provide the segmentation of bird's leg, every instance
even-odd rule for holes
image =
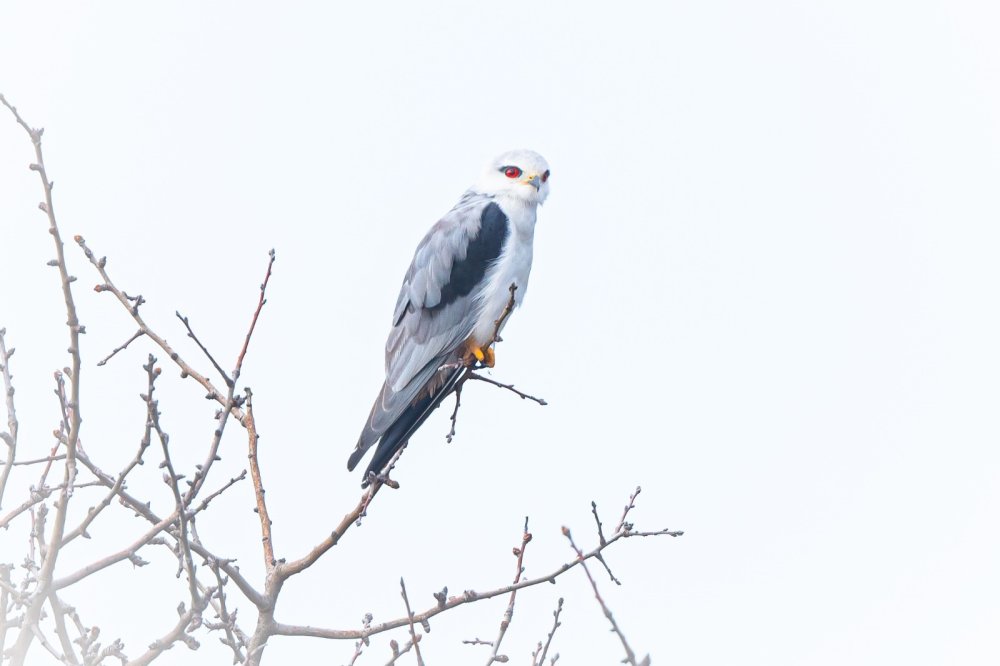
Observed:
[[[466,351],[463,357],[464,363],[470,367],[475,366],[477,362],[483,366],[491,368],[495,366],[495,353],[490,343],[483,348],[471,338],[466,343]]]

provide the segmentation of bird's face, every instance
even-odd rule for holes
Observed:
[[[480,177],[473,189],[479,193],[512,198],[522,203],[536,205],[544,202],[549,192],[550,168],[542,156],[530,150],[521,149],[505,152],[492,161]]]

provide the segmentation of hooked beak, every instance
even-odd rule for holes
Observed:
[[[530,174],[524,182],[534,187],[537,192],[540,188],[542,180],[538,174]]]

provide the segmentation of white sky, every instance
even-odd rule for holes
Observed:
[[[622,589],[599,577],[606,600],[635,648],[658,664],[995,664],[1000,656],[1000,553],[998,473],[1000,176],[1000,9],[991,2],[719,2],[630,4],[314,3],[8,3],[0,7],[0,88],[44,134],[63,233],[84,235],[124,289],[145,295],[148,320],[208,372],[172,314],[179,308],[229,367],[239,349],[271,246],[277,249],[276,277],[242,378],[254,388],[265,476],[279,556],[298,557],[328,532],[357,499],[359,477],[343,468],[382,377],[382,348],[400,280],[418,240],[497,152],[522,145],[542,152],[553,167],[552,196],[540,213],[531,286],[499,349],[496,376],[550,400],[544,409],[478,384],[467,390],[454,444],[444,443],[448,410],[440,410],[417,435],[396,474],[403,490],[381,494],[365,525],[281,595],[280,621],[346,628],[401,615],[400,575],[418,609],[432,605],[434,590],[488,589],[508,583],[524,514],[533,522],[526,574],[538,575],[571,558],[559,526],[592,545],[591,499],[614,524],[631,489],[644,487],[634,517],[639,528],[684,528],[682,539],[626,542],[608,553]],[[43,220],[27,136],[0,113],[0,322],[13,346],[23,453],[43,454],[57,420],[50,372],[66,363],[64,317]],[[96,277],[74,246],[69,248],[86,339],[84,444],[109,472],[124,465],[141,436],[144,342],[100,369],[94,363],[135,330],[112,298],[89,290]],[[521,664],[548,630],[558,595],[568,600],[555,646],[565,664],[617,663],[622,653],[579,571],[557,584],[522,592],[502,651]],[[65,596],[135,656],[173,623],[184,585],[160,585],[170,564],[154,551],[159,567],[111,570]],[[506,601],[495,600],[435,620],[422,648],[428,664],[485,663],[487,650],[460,640],[494,637]],[[202,536],[260,581],[259,533],[248,482],[225,495],[201,523]],[[160,384],[161,407],[179,465],[199,463],[214,426],[201,390],[170,372]],[[278,638],[267,649],[269,663],[345,663],[353,644]],[[60,560],[67,572],[146,530],[125,514]],[[149,487],[158,507],[172,504],[151,451],[132,488]],[[219,482],[245,466],[245,441],[235,428],[224,443]],[[176,648],[163,663],[226,663],[227,652],[212,639],[195,654]],[[21,561],[24,525],[0,536],[1,561]],[[390,652],[383,634],[358,664],[384,663]]]

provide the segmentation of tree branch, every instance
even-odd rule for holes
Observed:
[[[413,616],[414,622],[424,622],[437,615],[459,606],[506,594],[543,583],[550,583],[566,572],[589,559],[596,557],[619,540],[639,536],[667,536],[676,537],[684,535],[682,531],[663,530],[646,532],[634,532],[629,524],[627,531],[624,527],[609,537],[605,543],[543,576],[524,580],[485,592],[476,592],[469,589],[461,595],[453,596],[445,600],[439,599],[434,606]],[[374,635],[405,626],[409,623],[409,618],[398,618],[372,626],[369,630],[345,630],[329,629],[300,625],[291,625],[275,622],[273,635],[306,636],[336,640],[354,640]]]
[[[244,415],[241,409],[234,404],[227,404],[224,395],[208,378],[192,368],[166,340],[151,329],[139,313],[138,304],[145,301],[140,297],[130,297],[115,285],[106,269],[107,262],[106,258],[97,258],[81,236],[77,236],[76,241],[83,251],[86,257],[97,270],[104,282],[95,286],[95,292],[111,292],[125,308],[144,334],[148,337],[180,368],[182,378],[190,376],[208,391],[207,397],[219,403],[242,423]]]
[[[254,488],[256,503],[255,510],[259,516],[261,527],[263,554],[265,562],[265,569],[268,574],[272,573],[276,563],[274,555],[270,520],[265,499],[265,491],[262,483],[257,452],[258,437],[252,410],[252,391],[248,386],[245,390],[246,400],[246,416],[244,422],[247,431],[249,452],[248,456],[251,476]]]
[[[70,402],[71,416],[65,444],[66,454],[63,488],[56,503],[56,511],[48,546],[38,577],[38,586],[26,611],[21,630],[13,650],[13,663],[19,666],[23,664],[44,604],[50,591],[54,571],[64,533],[68,507],[76,474],[76,455],[81,423],[80,408],[80,373],[81,367],[80,336],[85,330],[79,323],[72,291],[72,283],[77,279],[69,274],[66,263],[63,244],[55,215],[52,195],[53,185],[46,171],[41,141],[44,130],[31,128],[4,97],[0,94],[0,102],[10,110],[18,124],[29,134],[35,151],[35,162],[29,167],[40,175],[45,200],[38,206],[47,216],[56,254],[54,265],[58,268],[66,312],[70,341],[68,352],[71,358],[70,369]]]
[[[0,505],[1,507],[8,479],[15,462],[17,444],[18,424],[14,400],[14,389],[9,368],[10,359],[14,352],[13,348],[8,350],[5,339],[6,329],[0,327],[0,376],[2,376],[7,416],[8,430],[0,434],[0,439],[3,439],[7,447],[7,454],[6,463],[0,475]]]
[[[500,645],[512,620],[517,589],[511,591],[508,605],[501,622],[499,632],[492,644],[493,649],[487,664],[489,666],[496,662],[506,663],[509,659],[498,654]],[[528,529],[528,517],[525,517],[524,529],[520,548],[514,547],[513,552],[517,559],[517,566],[513,584],[516,585],[520,580],[524,570],[523,565],[523,560],[527,545],[532,540],[532,536]]]

